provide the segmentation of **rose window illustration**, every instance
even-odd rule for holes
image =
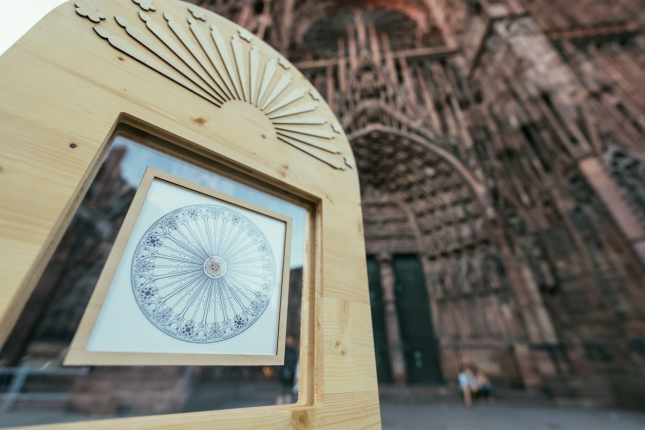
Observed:
[[[264,312],[272,297],[276,281],[276,271],[272,248],[264,235],[254,223],[237,211],[217,205],[204,204],[185,207],[164,215],[147,230],[136,249],[131,271],[132,286],[135,298],[141,310],[152,324],[165,333],[179,340],[197,343],[211,343],[226,340],[238,335],[254,324]]]

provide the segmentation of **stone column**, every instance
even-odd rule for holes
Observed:
[[[429,302],[434,335],[439,340],[442,334],[439,308],[437,301],[437,293],[434,288],[432,282],[433,273],[435,269],[434,265],[437,264],[430,261],[427,255],[421,253],[420,257],[422,264],[425,279]]]
[[[396,385],[405,385],[406,381],[406,372],[404,355],[400,332],[398,315],[396,307],[394,290],[396,281],[393,269],[391,263],[392,256],[388,253],[380,253],[377,258],[380,268],[381,285],[383,292],[383,297],[385,312],[385,318],[388,347],[392,376],[393,380]]]

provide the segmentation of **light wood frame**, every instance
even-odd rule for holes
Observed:
[[[112,47],[107,41],[93,33],[93,22],[78,15],[71,0],[52,11],[0,57],[0,246],[0,339],[4,342],[86,192],[118,126],[125,123],[180,148],[182,152],[199,155],[205,164],[216,162],[228,173],[265,189],[287,193],[303,204],[314,205],[309,220],[308,252],[303,295],[300,368],[300,389],[297,404],[243,409],[106,420],[46,426],[64,429],[173,429],[252,428],[275,429],[336,428],[350,429],[381,428],[363,234],[359,182],[356,170],[332,168],[291,143],[286,144],[266,116],[255,107],[237,100],[217,107]],[[99,24],[114,34],[123,30],[114,20],[114,16],[131,17],[138,6],[130,0],[87,0],[108,17]],[[184,20],[188,4],[173,0],[153,0],[157,12],[147,12],[158,23],[163,10]],[[206,11],[207,21],[218,22],[220,32],[229,39],[240,27]],[[351,149],[342,129],[333,142],[351,162]],[[331,124],[338,120],[324,101],[320,99],[317,113]],[[260,56],[285,59],[268,45],[256,40]],[[291,66],[294,86],[313,88],[306,78]],[[127,18],[142,31],[148,31],[143,23]]]
[[[212,365],[240,366],[245,365],[282,365],[284,361],[284,350],[286,335],[286,323],[290,272],[289,265],[291,248],[292,218],[200,185],[176,176],[148,167],[141,182],[121,227],[67,354],[63,364],[67,366],[106,365]],[[282,259],[282,276],[279,311],[279,319],[275,355],[269,355],[167,353],[139,353],[86,351],[87,345],[133,230],[154,179],[163,181],[263,215],[285,223],[285,241]]]

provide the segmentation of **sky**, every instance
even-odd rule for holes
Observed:
[[[4,53],[10,47],[23,35],[50,11],[67,0],[0,0],[0,55]]]

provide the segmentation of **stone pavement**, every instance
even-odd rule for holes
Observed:
[[[381,387],[381,411],[384,430],[645,430],[645,413],[614,409],[556,407],[551,400],[541,395],[512,390],[499,390],[497,403],[476,402],[472,409],[466,409],[456,390],[449,387]],[[216,388],[208,384],[194,384],[183,412],[260,406],[273,404],[275,400],[275,384],[220,384]],[[0,415],[0,428],[23,425],[31,425],[111,418],[117,416],[99,415],[90,416],[70,411],[63,405],[18,402],[11,412]]]
[[[594,410],[569,408],[512,406],[501,402],[492,405],[480,404],[469,410],[462,405],[452,403],[417,405],[381,404],[383,430],[645,430],[645,414],[619,410]],[[79,421],[90,419],[108,418],[60,412],[44,412],[38,413],[18,411],[0,416],[0,427]]]
[[[645,414],[621,410],[562,408],[543,406],[517,406],[502,402],[492,404],[478,403],[471,409],[466,409],[462,404],[451,402],[447,403],[419,405],[391,404],[381,404],[383,430],[645,430]]]

